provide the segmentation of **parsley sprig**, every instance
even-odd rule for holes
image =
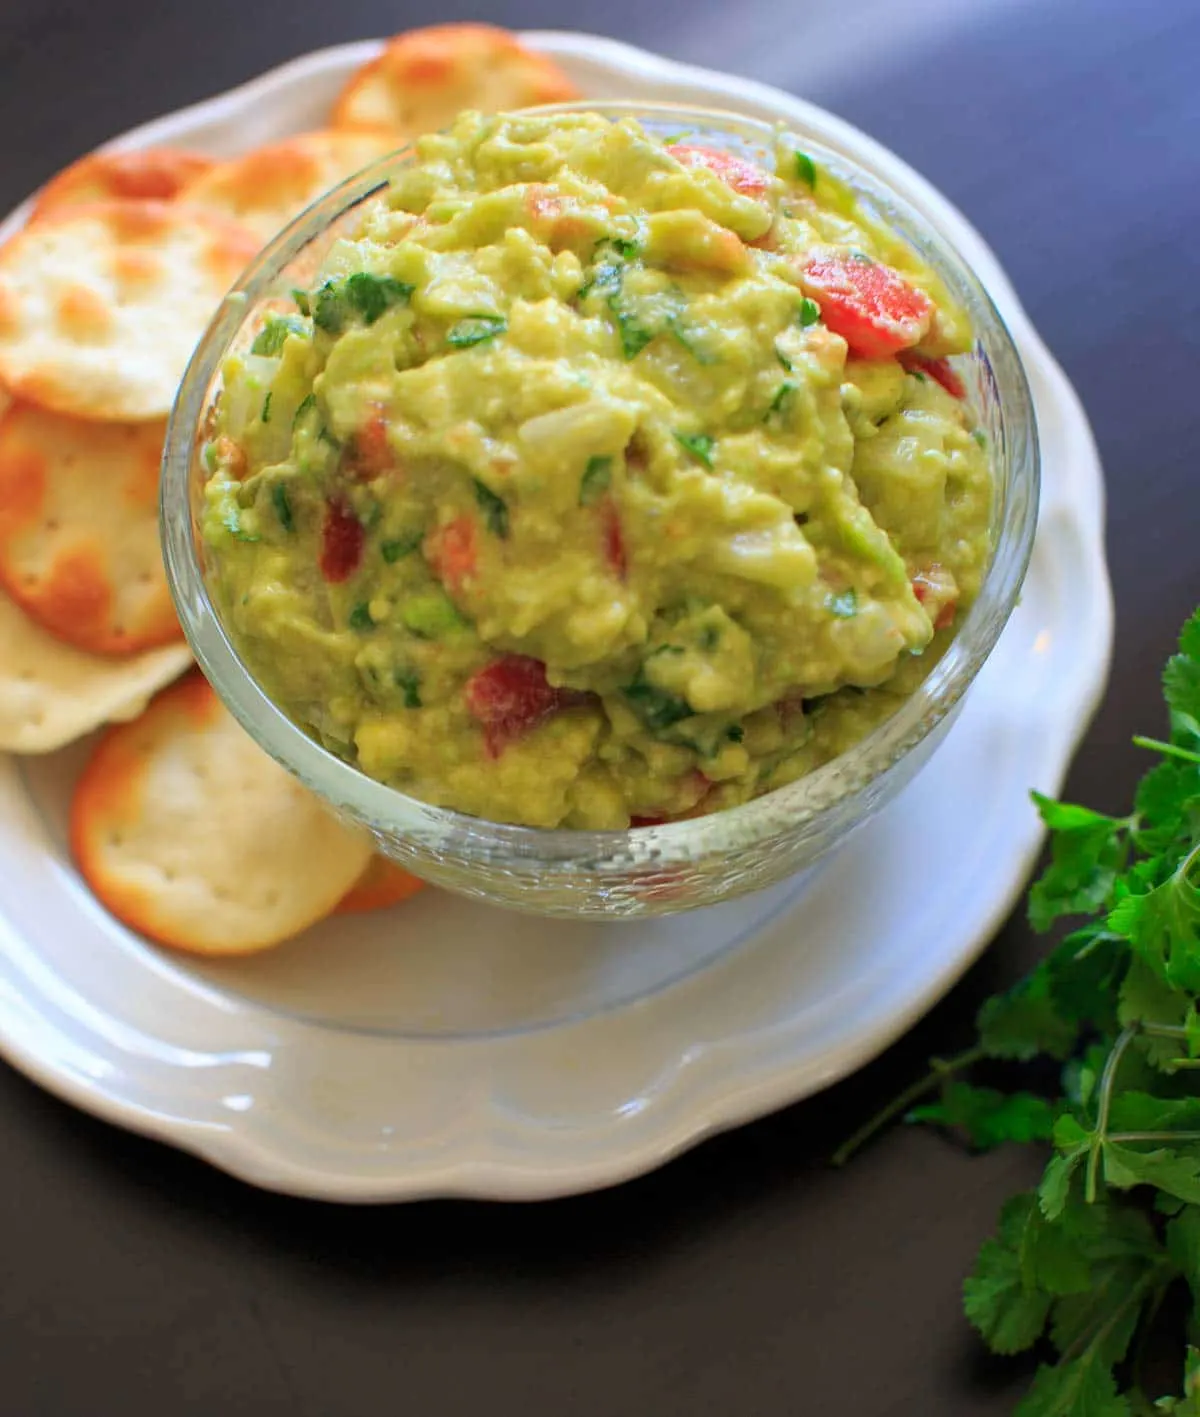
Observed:
[[[1076,924],[1027,978],[980,1009],[977,1044],[954,1058],[932,1062],[930,1072],[851,1138],[834,1158],[841,1163],[884,1124],[897,1117],[942,1126],[980,1149],[1006,1142],[1051,1144],[1052,1152],[1039,1187],[1011,1198],[964,1285],[964,1312],[994,1352],[1010,1355],[1047,1341],[1055,1360],[1042,1363],[1016,1417],[1152,1417],[1200,1413],[1200,614],[1194,613],[1163,676],[1170,735],[1134,741],[1159,757],[1137,788],[1132,814],[1119,818],[1033,794],[1050,836],[1050,863],[1029,894],[1029,920],[1041,932],[1069,919]],[[1190,1314],[1173,1393],[1159,1396],[1145,1372],[1142,1354],[1179,1338],[1160,1318],[1170,1294],[1190,1295]],[[1057,1096],[1021,1086],[1032,1062],[1044,1069],[1047,1058],[1060,1066]],[[981,1066],[1014,1074],[1007,1087],[982,1086],[971,1077]]]

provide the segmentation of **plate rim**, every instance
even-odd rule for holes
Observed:
[[[491,1136],[483,1135],[474,1157],[441,1163],[436,1159],[382,1177],[314,1169],[235,1126],[159,1114],[85,1083],[37,1047],[37,1019],[29,1041],[0,991],[0,1055],[45,1090],[103,1120],[185,1150],[254,1185],[297,1195],[362,1203],[450,1196],[516,1200],[541,1199],[614,1185],[659,1166],[708,1137],[811,1095],[865,1064],[909,1028],[977,959],[1019,897],[1043,836],[1036,823],[1014,847],[1008,889],[995,894],[969,939],[905,1006],[869,1033],[830,1049],[817,1064],[781,1061],[753,1079],[740,1078],[732,1061],[725,1069],[726,1086],[700,1084],[698,1063],[720,1046],[748,1046],[755,1032],[709,1042],[676,1070],[688,1080],[671,1088],[672,1106],[646,1140],[631,1147],[623,1137],[594,1160],[542,1158],[539,1169],[513,1162]],[[910,196],[951,228],[954,240],[983,276],[1017,338],[1023,356],[1073,435],[1066,502],[1076,523],[1099,594],[1079,658],[1091,671],[1078,685],[1047,786],[1056,791],[1104,693],[1112,647],[1113,607],[1103,541],[1104,497],[1099,455],[1078,397],[1029,321],[998,261],[963,216],[919,174],[873,139],[828,112],[767,85],[674,61],[616,40],[573,32],[529,31],[521,36],[535,48],[601,63],[651,81],[692,85],[706,92],[796,118],[812,117],[856,150],[901,176]],[[353,67],[378,53],[384,41],[363,40],[310,51],[212,97],[156,117],[104,142],[102,150],[146,146],[182,124],[215,123],[321,72]],[[239,999],[238,1015],[278,1023],[260,1005]],[[22,221],[30,205],[27,199],[0,226],[0,240]],[[0,953],[11,929],[0,918]]]

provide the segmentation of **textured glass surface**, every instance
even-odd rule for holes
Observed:
[[[185,632],[201,666],[231,711],[264,749],[343,814],[369,828],[383,852],[439,885],[492,902],[542,914],[590,918],[671,913],[763,888],[810,865],[895,795],[930,754],[1013,610],[1031,551],[1037,512],[1039,469],[1036,429],[1028,386],[1014,344],[988,296],[955,252],[886,186],[799,126],[788,126],[798,145],[845,180],[938,271],[969,314],[977,338],[973,352],[957,361],[979,421],[989,438],[996,481],[993,556],[981,592],[943,657],[898,712],[854,748],[806,777],[740,807],[688,821],[617,832],[547,831],[485,821],[427,805],[369,778],[320,747],[265,697],[235,652],[210,598],[198,520],[206,472],[199,457],[206,414],[220,390],[220,369],[228,350],[247,345],[267,303],[309,283],[332,239],[354,227],[356,208],[413,157],[403,151],[345,183],[308,210],[262,254],[222,305],[192,359],[171,418],[163,467],[162,522],[167,570]],[[636,119],[662,136],[686,131],[696,141],[767,161],[775,143],[772,127],[733,115],[647,104],[586,102],[546,112],[580,110]]]

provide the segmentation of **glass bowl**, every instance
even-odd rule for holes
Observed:
[[[163,467],[161,513],[166,569],[185,634],[203,670],[226,705],[261,747],[346,818],[369,829],[380,851],[421,876],[449,889],[526,912],[587,919],[680,912],[755,891],[811,866],[898,793],[934,750],[1015,606],[1032,547],[1040,483],[1037,435],[1030,393],[1017,350],[990,298],[957,253],[879,179],[795,124],[784,129],[797,145],[854,187],[860,198],[937,270],[971,318],[976,344],[955,362],[992,452],[995,492],[992,558],[978,597],[943,656],[897,712],[851,749],[811,774],[746,804],[695,819],[620,831],[542,830],[483,820],[429,805],[372,779],[322,747],[268,699],[242,661],[223,626],[206,581],[209,570],[199,532],[205,470],[201,457],[206,414],[220,390],[220,369],[229,350],[247,342],[267,303],[308,284],[331,242],[354,226],[357,209],[414,157],[407,148],[360,173],[315,203],[266,248],[223,302],[190,361],[169,425]],[[660,137],[686,132],[690,139],[771,164],[777,129],[735,114],[646,103],[582,102],[539,109],[543,113],[590,111],[612,118],[633,117]]]

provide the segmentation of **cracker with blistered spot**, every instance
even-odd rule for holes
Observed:
[[[153,694],[175,679],[193,662],[187,645],[175,644],[126,658],[101,657],[81,652],[50,635],[0,591],[0,751],[34,755],[53,751],[108,722],[123,721],[140,713]]]
[[[36,221],[65,207],[114,200],[172,201],[186,185],[194,181],[213,166],[213,160],[196,153],[173,148],[151,148],[133,151],[92,153],[75,162],[56,175],[36,195],[30,221]]]
[[[335,103],[331,120],[336,127],[385,126],[406,139],[446,128],[464,108],[493,113],[579,98],[575,85],[553,61],[526,48],[510,32],[487,25],[463,23],[422,28],[394,36],[382,53],[352,76]]]
[[[214,213],[192,210],[177,204],[143,201],[102,203],[61,209],[28,227],[0,247],[0,380],[12,393],[60,413],[99,420],[132,421],[166,417],[193,348],[226,291],[256,253],[259,243],[253,234]]]
[[[361,876],[337,905],[335,914],[363,913],[387,908],[405,901],[422,889],[426,883],[421,879],[411,874],[386,857],[376,854],[371,859]]]
[[[217,166],[184,189],[181,201],[221,213],[254,230],[265,243],[321,195],[375,161],[391,153],[398,145],[391,131],[314,131],[277,142]]]
[[[158,521],[158,485],[165,424],[102,424],[64,417],[18,401],[0,419],[0,583],[27,612],[53,634],[79,648],[101,654],[129,654],[182,639],[166,580],[160,548]]]
[[[307,789],[255,745],[197,671],[157,697],[140,718],[107,732],[77,784],[70,813],[70,847],[82,875],[104,906],[128,926],[164,944],[209,956],[251,953],[280,943],[328,914],[362,872],[372,852],[369,836],[340,822]]]

